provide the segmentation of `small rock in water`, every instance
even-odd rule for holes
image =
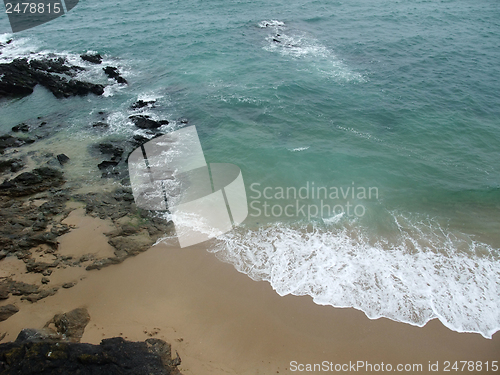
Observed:
[[[63,165],[67,163],[70,159],[69,157],[64,154],[60,154],[56,156],[57,159],[61,165]]]
[[[80,56],[82,60],[90,62],[96,64],[101,64],[102,62],[102,56],[99,54],[82,54]]]
[[[167,120],[156,121],[152,120],[149,116],[145,115],[133,115],[135,116],[130,116],[129,118],[138,128],[145,129],[155,129],[167,124],[169,124]]]
[[[138,101],[131,105],[131,109],[139,109],[148,106],[153,106],[154,103],[156,103],[156,100],[147,101],[139,100]]]
[[[12,126],[12,131],[15,132],[29,132],[30,129],[28,125],[24,123],[22,123],[17,125],[13,127]]]

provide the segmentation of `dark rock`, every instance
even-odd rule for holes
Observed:
[[[43,71],[49,73],[65,74],[70,76],[74,76],[75,72],[85,70],[84,68],[76,66],[71,65],[67,65],[67,62],[64,58],[60,57],[55,59],[42,59],[36,60],[34,59],[29,62],[29,64],[32,70]]]
[[[41,231],[46,229],[48,225],[48,222],[49,221],[41,219],[43,220],[37,220],[32,226],[33,231]]]
[[[49,189],[49,188],[61,186],[66,181],[64,181],[62,172],[49,167],[42,167],[33,170],[32,172],[25,172],[11,180],[6,181],[0,185],[0,195],[15,196],[23,196],[30,195]]]
[[[69,283],[65,283],[61,286],[65,289],[68,289],[73,287],[77,284],[74,282],[67,282]]]
[[[26,235],[17,243],[18,247],[21,249],[27,250],[42,244],[47,245],[54,249],[58,249],[57,235],[51,232],[43,232],[41,233],[34,233]],[[39,271],[32,271],[35,272],[44,272],[42,271],[48,267],[46,267]],[[38,262],[33,264],[38,265]],[[44,263],[40,263],[41,266]]]
[[[9,170],[14,173],[15,173],[24,167],[24,163],[19,159],[10,159],[10,160],[3,161],[5,160],[0,161],[0,173],[4,173],[4,172]]]
[[[96,123],[92,124],[92,127],[95,128],[101,129],[105,129],[109,128],[109,124],[102,122],[94,122]]]
[[[48,284],[50,281],[51,280],[47,277],[42,277],[41,282],[43,284]]]
[[[28,328],[21,331],[14,342],[19,343],[29,341],[52,340],[55,342],[60,341],[61,337],[57,333],[50,329],[43,329],[39,330],[39,329]]]
[[[94,64],[101,64],[102,62],[102,56],[99,54],[82,54],[80,56],[82,60],[90,62]]]
[[[105,86],[71,79],[69,80],[61,75],[74,76],[76,71],[82,70],[84,68],[66,65],[64,59],[60,58],[55,60],[48,59],[36,60],[16,59],[10,63],[4,64],[0,64],[0,74],[2,78],[0,81],[0,97],[26,96],[32,93],[34,88],[39,83],[48,89],[58,98],[67,97],[77,95],[85,95],[92,93],[102,96]]]
[[[30,128],[27,124],[23,123],[17,125],[13,127],[12,126],[12,131],[15,132],[29,132]]]
[[[148,101],[138,100],[138,101],[131,105],[131,109],[140,109],[147,106],[153,106],[156,101],[154,100]]]
[[[7,375],[64,374],[99,375],[181,375],[177,367],[181,363],[179,355],[173,360],[170,345],[160,339],[149,339],[144,342],[131,342],[119,337],[102,340],[99,346],[85,343],[62,342],[41,331],[31,329],[22,331],[15,342],[0,344],[0,373]]]
[[[119,68],[108,66],[105,68],[103,68],[104,71],[106,75],[110,78],[114,79],[119,83],[127,84],[127,82],[124,78],[120,76],[118,69]]]
[[[120,162],[116,161],[104,161],[100,163],[99,162],[98,167],[101,171],[102,170],[106,169],[110,167],[115,167]]]
[[[152,120],[149,116],[143,115],[132,115],[134,116],[129,116],[129,119],[133,122],[136,127],[143,129],[154,129],[159,128],[162,124],[159,122]]]
[[[60,154],[56,156],[57,159],[61,165],[63,165],[69,161],[70,159],[67,155],[63,154]]]
[[[4,321],[8,319],[11,316],[18,312],[19,310],[17,307],[11,304],[7,304],[9,305],[0,306],[0,321]]]
[[[30,138],[22,138],[14,137],[10,135],[2,135],[4,136],[0,136],[0,153],[2,153],[5,149],[13,147],[18,147],[35,142],[36,141]]]
[[[102,143],[97,145],[97,148],[101,154],[110,155],[111,155],[111,159],[114,160],[121,158],[122,155],[124,151],[123,147],[119,145],[112,143]]]
[[[102,95],[104,92],[104,85],[96,84],[75,80],[68,80],[58,76],[45,73],[37,73],[37,79],[39,83],[48,89],[58,98],[66,98],[72,96],[84,96],[92,93],[96,95]]]

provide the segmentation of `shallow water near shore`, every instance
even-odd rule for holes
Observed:
[[[500,234],[499,101],[500,54],[498,36],[500,9],[496,3],[455,1],[446,3],[385,1],[376,7],[362,0],[347,3],[293,2],[265,3],[185,2],[169,7],[157,0],[139,7],[134,2],[93,4],[84,1],[62,18],[12,36],[4,19],[0,20],[1,40],[15,39],[1,51],[0,60],[8,61],[14,57],[55,53],[90,69],[81,78],[108,84],[104,97],[57,99],[40,87],[29,97],[0,102],[1,131],[38,116],[51,116],[65,126],[45,148],[67,154],[75,162],[68,166],[68,176],[84,185],[100,186],[100,173],[85,149],[97,140],[122,139],[135,133],[147,135],[129,122],[130,105],[138,99],[156,99],[155,107],[140,112],[171,121],[161,130],[170,131],[183,126],[179,118],[187,118],[190,125],[196,125],[207,161],[233,163],[241,168],[247,191],[250,215],[242,226],[211,244],[209,250],[255,280],[267,280],[280,295],[310,295],[317,304],[357,308],[373,319],[383,317],[421,327],[435,317],[454,332],[476,332],[489,339],[500,327]],[[357,188],[355,196],[301,198],[290,217],[283,212],[287,205],[295,206],[297,198],[276,196],[277,187],[301,189],[314,183],[316,188]],[[91,50],[105,55],[105,63],[118,67],[130,84],[124,87],[106,79],[100,67],[82,63],[77,55]],[[361,215],[332,210],[311,216],[297,209],[303,204],[319,207],[323,204],[343,207],[350,203]],[[93,121],[107,121],[109,129],[98,134],[90,128]],[[359,188],[378,190],[371,198],[358,195]],[[263,204],[278,208],[266,215]],[[266,186],[273,195],[264,196]]]

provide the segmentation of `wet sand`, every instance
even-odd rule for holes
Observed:
[[[423,364],[423,373],[443,373],[444,361],[491,361],[500,359],[500,337],[497,333],[491,341],[477,334],[462,334],[450,331],[435,319],[421,329],[385,319],[370,320],[361,312],[351,309],[338,309],[328,306],[317,306],[310,297],[278,296],[267,282],[256,282],[235,270],[231,265],[220,262],[201,245],[185,249],[178,248],[173,239],[171,244],[160,244],[119,264],[96,271],[86,271],[82,268],[68,268],[55,271],[51,284],[77,280],[77,285],[69,289],[60,289],[57,294],[32,304],[13,296],[0,304],[14,303],[20,308],[19,312],[0,324],[0,332],[8,332],[3,342],[15,339],[21,328],[40,328],[57,313],[66,312],[78,307],[87,307],[91,317],[81,342],[99,343],[102,338],[122,336],[130,340],[143,340],[152,336],[169,341],[182,358],[180,369],[184,374],[254,374],[297,373],[290,366],[291,361],[304,364],[312,364],[327,361],[336,364],[363,361],[376,364]],[[96,219],[79,220],[76,215],[68,218],[78,227],[65,236],[72,236],[76,254],[82,254],[82,241],[98,238],[97,230],[109,227]],[[7,263],[17,279],[40,276],[19,274],[22,264],[9,258]],[[439,372],[428,372],[429,361],[434,364],[439,360]],[[65,252],[72,253],[70,241],[61,241]]]

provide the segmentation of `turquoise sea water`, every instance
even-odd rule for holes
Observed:
[[[84,140],[97,111],[104,110],[111,129],[98,137],[125,137],[136,131],[127,118],[131,113],[129,106],[138,99],[155,98],[158,104],[149,114],[171,120],[168,130],[183,126],[175,120],[184,117],[197,128],[207,161],[234,163],[242,169],[251,213],[243,225],[210,244],[210,250],[256,280],[268,280],[279,294],[311,295],[318,304],[359,308],[371,318],[384,317],[418,326],[431,319],[438,318],[450,329],[462,332],[477,332],[488,338],[500,328],[500,95],[500,3],[492,1],[378,1],[358,0],[346,2],[306,1],[188,1],[102,2],[83,0],[68,14],[39,27],[11,36],[6,15],[0,19],[1,40],[15,39],[0,55],[4,61],[31,52],[61,54],[79,63],[78,54],[93,50],[104,55],[108,64],[118,66],[129,83],[128,87],[110,83],[97,66],[82,77],[111,84],[104,96],[58,100],[41,88],[28,98],[0,102],[1,132],[29,118],[58,114],[69,126],[61,138],[70,143]],[[280,195],[280,188],[291,191],[305,187],[302,198]],[[333,210],[311,215],[322,203]],[[290,216],[282,210],[291,203]],[[269,204],[268,216],[264,211],[264,203]]]

